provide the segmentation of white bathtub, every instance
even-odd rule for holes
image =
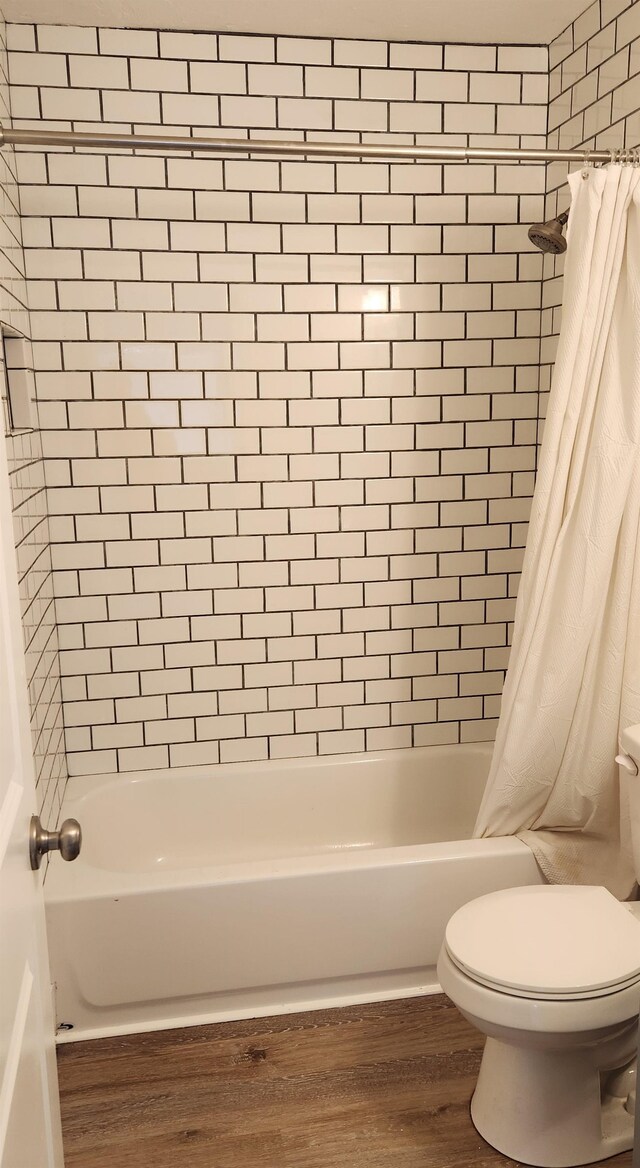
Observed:
[[[51,964],[57,999],[57,1016],[63,1041],[435,992],[439,989],[434,970],[447,919],[465,901],[494,889],[543,882],[530,850],[516,838],[469,839],[488,769],[490,746],[464,745],[265,763],[72,778],[62,812],[80,820],[84,837],[81,855],[73,864],[51,863],[45,886]]]

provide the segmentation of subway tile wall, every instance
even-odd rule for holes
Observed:
[[[78,152],[22,150],[18,156],[37,383],[49,501],[70,773],[236,761],[492,738],[495,728],[535,469],[542,262],[527,240],[526,227],[544,211],[544,167],[440,165],[375,162]],[[540,146],[546,142],[548,52],[534,47],[457,46],[11,25],[9,56],[15,124],[271,137],[373,141],[381,131],[397,142]]]
[[[640,5],[634,0],[597,0],[550,45],[550,80],[549,147],[563,149],[583,146],[590,149],[633,148],[640,146]],[[543,414],[553,369],[561,316],[563,258],[546,257],[544,263],[541,369],[541,410]],[[570,198],[566,184],[566,165],[553,164],[548,167],[547,192],[547,215],[553,215],[569,206]]]
[[[48,826],[57,822],[66,777],[59,668],[42,449],[37,420],[24,265],[14,151],[4,149],[0,154],[0,328],[6,337],[0,348],[0,380],[1,414],[8,461],[19,577],[19,590],[22,615],[39,812]],[[8,125],[10,116],[4,22],[0,16],[0,120]],[[14,392],[21,392],[32,401],[32,425],[18,429],[15,424],[29,419],[11,417],[7,392],[10,382]]]

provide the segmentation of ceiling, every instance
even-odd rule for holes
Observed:
[[[512,43],[547,44],[590,4],[590,0],[393,0],[320,0],[204,0],[89,0],[4,0],[2,7],[7,21],[78,25],[290,34],[295,35],[474,43]]]

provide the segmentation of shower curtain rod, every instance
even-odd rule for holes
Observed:
[[[110,149],[128,149],[245,154],[351,157],[363,159],[378,158],[435,162],[561,162],[594,163],[624,162],[640,164],[640,156],[637,151],[626,149],[599,150],[559,150],[541,149],[417,146],[370,143],[318,142],[291,140],[272,140],[115,133],[5,128],[0,125],[0,147],[31,145],[46,148],[52,146]]]

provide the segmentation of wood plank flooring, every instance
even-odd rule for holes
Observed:
[[[517,1163],[498,1154],[477,1135],[469,1116],[469,1104],[480,1060],[482,1040],[443,995],[349,1008],[160,1032],[61,1046],[58,1054],[66,1168],[310,1168],[509,1168]],[[603,1162],[611,1168],[632,1165],[630,1153]]]

